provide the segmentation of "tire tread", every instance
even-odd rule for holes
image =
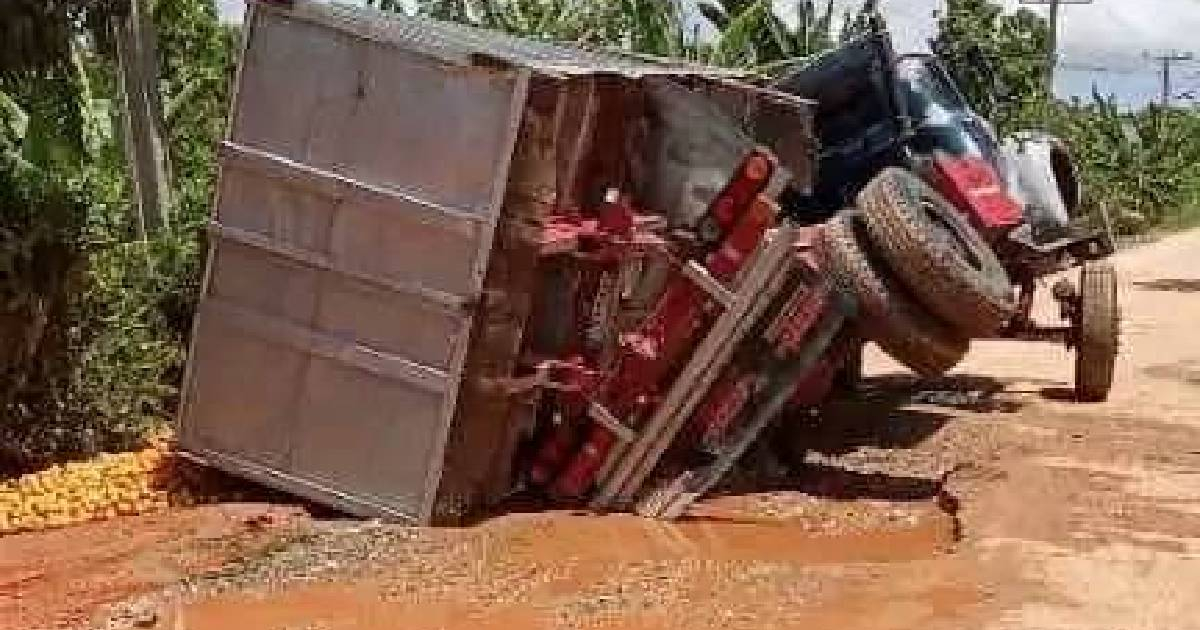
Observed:
[[[836,285],[858,303],[860,335],[877,343],[888,355],[923,376],[941,375],[959,363],[969,349],[969,339],[928,313],[885,276],[870,260],[860,238],[855,233],[854,222],[862,220],[841,214],[825,224],[823,239]]]
[[[1119,351],[1120,317],[1117,295],[1117,285],[1116,270],[1109,263],[1090,263],[1084,265],[1081,276],[1080,291],[1080,312],[1079,333],[1075,371],[1075,386],[1077,399],[1082,402],[1102,402],[1107,399],[1114,380],[1115,359]]]
[[[1016,308],[1007,274],[991,249],[958,211],[916,176],[902,169],[892,168],[882,172],[859,195],[858,204],[864,214],[873,242],[911,293],[932,312],[971,337],[991,337],[1012,318]],[[953,250],[937,242],[928,225],[928,221],[914,196],[916,190],[931,197],[948,220],[959,224],[959,233],[967,239],[964,243],[980,261],[980,268],[973,267]]]

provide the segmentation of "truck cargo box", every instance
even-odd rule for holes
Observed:
[[[180,411],[180,445],[190,455],[214,466],[355,514],[424,523],[455,518],[503,495],[511,482],[514,454],[530,409],[501,384],[512,376],[532,331],[526,330],[545,278],[546,217],[558,210],[593,204],[614,186],[634,192],[642,209],[672,227],[688,226],[748,148],[759,142],[772,148],[787,175],[778,185],[810,191],[813,157],[810,107],[806,102],[743,82],[730,71],[529,42],[487,31],[352,7],[299,2],[289,8],[259,2],[250,7],[210,233],[210,248]]]

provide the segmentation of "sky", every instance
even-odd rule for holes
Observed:
[[[1160,66],[1144,57],[1145,53],[1160,54],[1171,50],[1190,51],[1200,56],[1200,0],[1095,0],[1089,5],[1063,6],[1060,19],[1060,67],[1057,73],[1056,90],[1060,97],[1090,96],[1093,83],[1104,93],[1116,94],[1119,100],[1128,105],[1137,105],[1159,98],[1161,90]],[[883,0],[893,31],[903,48],[918,49],[935,33],[934,12],[944,6],[944,0]],[[1174,93],[1195,92],[1200,100],[1200,61],[1178,63],[1173,71]],[[1021,0],[1003,0],[1009,9],[1020,8]],[[1033,5],[1031,9],[1045,15],[1047,10]]]
[[[1104,94],[1115,94],[1120,102],[1135,107],[1158,98],[1161,90],[1160,66],[1145,58],[1145,53],[1159,54],[1173,50],[1196,53],[1197,61],[1177,63],[1172,72],[1176,96],[1190,91],[1200,104],[1200,0],[1096,0],[1090,5],[1064,6],[1060,23],[1060,58],[1063,65],[1057,73],[1056,90],[1060,97],[1090,96],[1094,83]],[[935,31],[935,12],[944,5],[945,0],[881,0],[900,49],[920,50]],[[240,21],[244,7],[243,0],[217,0],[224,17],[233,22]],[[774,0],[779,13],[786,18],[793,0]],[[1017,8],[1023,0],[1001,0],[1011,9]],[[836,0],[849,8],[858,4],[856,0]],[[1044,7],[1030,7],[1044,14]]]

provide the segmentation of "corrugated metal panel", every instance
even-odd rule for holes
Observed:
[[[658,74],[724,76],[747,76],[744,71],[709,67],[675,60],[658,60],[636,55],[597,50],[588,50],[546,42],[523,39],[504,33],[364,7],[340,4],[318,4],[301,0],[288,10],[298,18],[334,25],[363,37],[396,44],[458,63],[468,63],[474,58],[485,57],[540,71],[567,74],[618,74],[633,76]]]
[[[225,145],[209,267],[195,329],[181,421],[181,443],[186,450],[221,467],[356,513],[427,521],[441,472],[443,446],[455,406],[475,304],[481,290],[528,79],[524,71],[457,66],[383,42],[357,36],[340,27],[257,6],[251,13],[229,140]]]

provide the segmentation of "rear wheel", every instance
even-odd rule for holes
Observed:
[[[883,171],[863,189],[858,198],[873,243],[914,297],[933,313],[971,337],[986,337],[995,333],[1010,320],[1016,309],[1011,282],[994,252],[958,210],[915,174],[899,168],[890,168]]]
[[[863,338],[873,340],[891,357],[923,376],[934,376],[942,374],[957,364],[967,352],[969,345],[967,337],[927,312],[907,295],[884,271],[888,268],[871,257],[869,243],[861,215],[856,212],[842,213],[825,224],[823,240],[833,276],[840,290],[852,298],[857,305],[860,333]]]
[[[1109,263],[1087,263],[1082,270],[1078,312],[1076,316],[1077,348],[1075,371],[1075,387],[1077,399],[1082,402],[1101,402],[1107,399],[1113,383],[1115,363],[1119,348],[1120,323],[1116,271]]]

